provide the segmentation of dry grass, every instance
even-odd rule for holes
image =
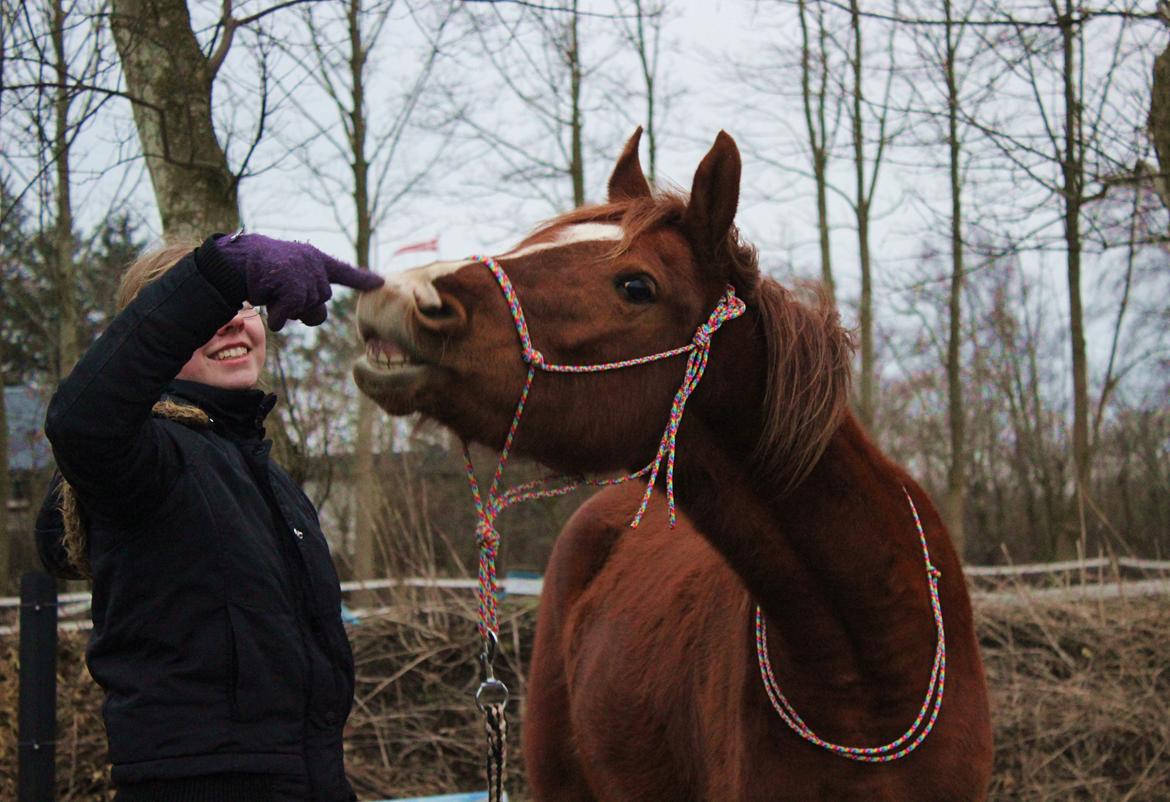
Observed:
[[[979,628],[993,704],[996,731],[997,763],[992,799],[1031,802],[1085,800],[1095,802],[1152,802],[1170,799],[1170,608],[1165,596],[1141,599],[1040,605],[1027,603],[983,608],[979,615]]]
[[[1026,802],[1154,802],[1170,799],[1170,609],[1165,597],[1105,602],[987,607],[980,612],[980,631],[993,698],[998,766],[990,799]],[[478,682],[474,613],[466,594],[420,592],[391,600],[386,613],[351,629],[358,675],[357,699],[347,732],[348,771],[361,799],[480,788],[484,731],[470,698]],[[59,800],[109,800],[98,694],[81,664],[84,636],[66,635],[60,647],[58,775]],[[15,638],[0,642],[0,799],[15,799]],[[531,602],[510,599],[505,605],[500,675],[521,699],[534,617]],[[518,751],[520,705],[511,705],[509,793],[518,802],[526,797]]]
[[[478,661],[479,639],[475,629],[476,611],[467,592],[438,594],[430,590],[390,606],[385,614],[365,621],[351,631],[357,674],[357,689],[346,737],[348,774],[360,799],[373,799],[473,790],[483,786],[485,736],[482,721],[472,699],[481,679]],[[514,699],[524,699],[523,665],[527,662],[535,621],[534,600],[506,600],[500,612],[501,656],[497,659],[496,673],[508,686]],[[508,787],[513,800],[524,799],[523,771],[519,757],[519,723],[522,705],[509,705],[509,744]]]

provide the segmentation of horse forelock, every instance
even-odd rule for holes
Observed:
[[[840,317],[832,298],[822,285],[809,282],[798,286],[807,301],[772,279],[764,279],[759,286],[757,306],[767,342],[768,370],[763,415],[764,426],[757,444],[756,456],[769,474],[776,478],[782,491],[790,490],[801,482],[814,467],[841,423],[847,409],[850,386],[850,362],[854,344],[852,334],[841,325]]]

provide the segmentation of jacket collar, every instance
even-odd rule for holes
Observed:
[[[176,379],[166,388],[166,395],[174,399],[195,405],[208,414],[213,428],[231,438],[239,440],[262,439],[264,435],[264,420],[275,405],[277,397],[261,390],[230,390],[200,383]]]

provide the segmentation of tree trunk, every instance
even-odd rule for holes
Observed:
[[[574,207],[579,208],[585,204],[585,178],[582,141],[584,124],[581,103],[581,83],[582,77],[578,33],[578,0],[573,0],[569,26],[569,44],[566,56],[570,71],[571,111],[571,159],[570,168],[573,191]]]
[[[948,97],[948,142],[952,214],[951,225],[952,270],[949,299],[949,329],[947,353],[948,420],[950,433],[950,453],[945,510],[948,527],[958,553],[962,558],[965,542],[964,516],[966,497],[966,462],[965,417],[961,365],[962,310],[961,301],[964,279],[964,250],[962,220],[961,151],[958,135],[958,94],[955,69],[955,47],[951,0],[944,0],[945,29],[945,73]]]
[[[364,82],[367,53],[361,30],[362,0],[350,0],[347,15],[350,43],[349,63],[352,92],[352,104],[350,108],[350,141],[354,183],[353,196],[356,228],[355,255],[358,266],[369,266],[372,234],[372,220],[369,195],[369,163],[366,152],[367,129],[364,96]],[[374,579],[380,572],[377,564],[379,525],[382,500],[374,472],[373,428],[378,408],[363,394],[359,394],[357,427],[354,457],[355,518],[354,537],[354,579]]]
[[[1159,168],[1155,181],[1155,187],[1164,204],[1170,209],[1170,45],[1156,57],[1154,62],[1150,106],[1149,126],[1153,143],[1159,164]],[[1170,26],[1170,18],[1166,21]]]
[[[0,594],[7,594],[11,550],[16,538],[9,530],[9,522],[8,505],[11,495],[10,463],[7,412],[6,403],[4,365],[4,341],[0,337]]]
[[[192,31],[185,0],[112,0],[111,25],[133,107],[134,118],[167,239],[199,239],[214,231],[227,232],[239,227],[237,180],[228,167],[225,154],[216,137],[212,119],[212,92],[214,78],[231,38],[234,22],[228,19],[217,53],[211,59],[204,55]]]
[[[656,139],[657,133],[655,116],[657,59],[660,36],[656,26],[653,46],[647,42],[646,29],[646,13],[642,0],[635,0],[635,31],[633,37],[642,72],[646,93],[646,101],[645,140],[647,144],[648,158],[647,178],[652,186],[656,181]],[[655,13],[660,15],[664,12],[660,7]]]
[[[861,286],[859,304],[859,317],[861,364],[859,390],[858,416],[866,429],[873,433],[875,413],[875,357],[872,300],[872,276],[869,241],[869,194],[866,186],[864,141],[863,137],[862,36],[858,0],[851,0],[850,5],[853,44],[852,131],[857,193],[855,210],[857,222]]]
[[[828,154],[825,115],[826,90],[825,83],[826,67],[825,62],[825,31],[822,19],[818,21],[821,66],[820,70],[821,84],[816,96],[816,113],[814,114],[814,97],[811,85],[812,71],[812,58],[805,0],[800,0],[798,8],[801,31],[801,77],[802,99],[808,140],[810,148],[817,200],[817,214],[822,282],[835,300],[835,284],[832,271],[827,196],[827,172]]]
[[[1074,467],[1078,508],[1082,525],[1081,536],[1084,537],[1083,524],[1086,500],[1091,480],[1087,362],[1081,289],[1081,242],[1080,219],[1083,196],[1084,163],[1082,151],[1080,94],[1077,81],[1076,52],[1079,35],[1073,16],[1076,10],[1071,0],[1066,0],[1064,13],[1060,19],[1062,37],[1064,100],[1064,152],[1061,159],[1065,238],[1067,250],[1067,277],[1068,281],[1074,417],[1072,437]],[[1064,537],[1058,547],[1058,557],[1072,557],[1074,544]]]
[[[354,579],[371,579],[379,576],[378,553],[378,540],[383,519],[381,512],[383,500],[374,470],[374,424],[378,409],[367,397],[359,393],[356,437],[354,451],[354,499],[355,509],[353,565]]]
[[[53,279],[58,307],[57,358],[57,376],[63,378],[71,371],[79,356],[79,317],[74,259],[73,217],[71,208],[69,127],[70,95],[67,88],[69,77],[64,43],[65,13],[61,0],[52,0],[52,37],[57,85],[54,98],[54,138],[52,150],[56,176],[56,212],[53,229]]]

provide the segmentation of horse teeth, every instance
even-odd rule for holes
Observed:
[[[367,360],[375,365],[386,368],[405,366],[414,362],[408,355],[400,351],[392,344],[387,343],[369,342],[366,351]],[[395,349],[393,353],[388,353],[387,348]]]

